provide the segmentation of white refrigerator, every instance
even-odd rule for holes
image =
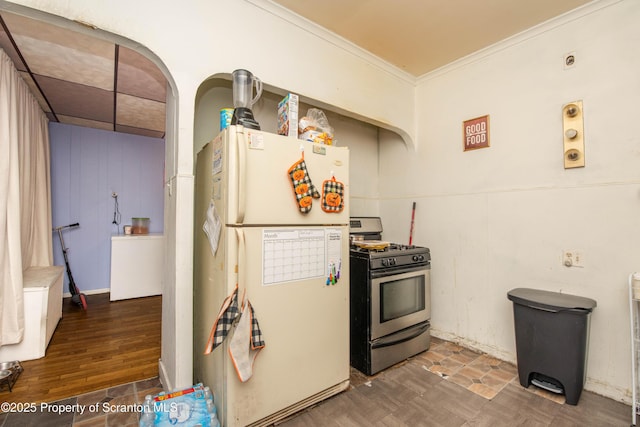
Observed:
[[[224,427],[258,425],[268,425],[344,390],[349,386],[349,184],[349,150],[345,147],[328,146],[230,125],[198,153],[195,184],[194,310],[194,380],[212,388],[219,419]],[[264,346],[253,349],[250,342],[238,353],[245,341],[238,316],[222,343],[206,354],[214,323],[221,325],[221,307],[237,287],[238,302],[249,301]]]

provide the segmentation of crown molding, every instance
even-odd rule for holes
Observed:
[[[417,80],[415,76],[397,67],[342,37],[315,23],[270,0],[244,0],[247,2],[264,11],[282,19],[287,22],[339,48],[396,77],[410,84],[415,85]]]
[[[596,0],[537,25],[487,47],[479,50],[427,73],[416,78],[416,83],[421,84],[431,79],[448,73],[464,66],[480,61],[485,58],[552,30],[563,25],[621,2],[625,0]]]

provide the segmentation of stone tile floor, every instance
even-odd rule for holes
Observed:
[[[410,359],[420,364],[425,369],[452,383],[456,384],[470,391],[487,399],[492,399],[510,383],[519,384],[517,368],[512,364],[466,348],[453,343],[433,337],[429,351],[417,355]],[[565,404],[565,396],[534,387],[528,387],[527,391],[558,403]],[[379,374],[369,377],[352,368],[351,385],[353,387],[374,378]]]
[[[138,427],[139,406],[144,402],[145,396],[149,394],[154,395],[162,391],[162,387],[158,377],[126,384],[77,396],[52,403],[48,405],[36,404],[35,410],[0,414],[0,427],[7,427],[30,426],[37,427],[99,427],[109,426]]]
[[[515,366],[433,337],[430,349],[373,376],[367,376],[352,368],[350,389],[297,414],[281,423],[279,427],[325,427],[358,426],[413,427],[423,426],[446,427],[514,426],[593,427],[615,426],[626,427],[631,424],[631,406],[584,390],[577,405],[566,405],[564,397],[533,386],[525,388],[520,385]]]
[[[435,338],[430,350],[416,357],[424,363],[425,368],[447,380],[459,385],[475,393],[488,399],[492,399],[511,382],[519,383],[517,370],[516,366],[484,354],[478,353],[450,342]],[[535,387],[529,387],[528,390],[557,403],[566,403],[563,395],[554,393]]]

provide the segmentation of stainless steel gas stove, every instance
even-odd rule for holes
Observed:
[[[351,365],[366,374],[371,375],[430,348],[430,269],[431,263],[430,250],[424,247],[386,242],[382,240],[382,223],[380,217],[352,217],[350,221],[350,300],[351,320],[350,325]]]

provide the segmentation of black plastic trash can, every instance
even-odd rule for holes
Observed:
[[[588,343],[590,314],[597,304],[590,298],[548,291],[525,288],[516,288],[508,292],[508,299],[513,302],[517,359],[517,365],[520,384],[526,388],[531,384],[565,396],[567,404],[577,405],[584,385]]]

